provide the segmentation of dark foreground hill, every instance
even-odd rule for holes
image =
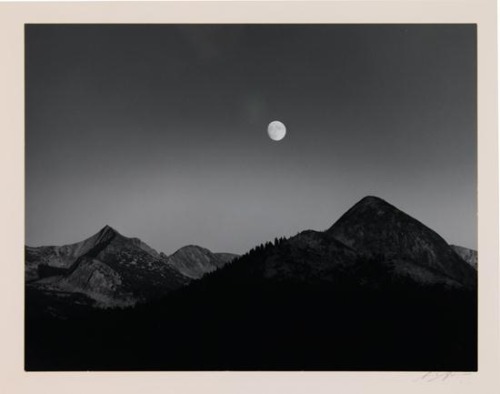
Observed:
[[[97,310],[73,308],[64,318],[34,313],[43,303],[36,293],[27,292],[26,365],[27,370],[366,370],[471,371],[477,369],[477,322],[476,271],[464,261],[434,232],[381,199],[370,197],[360,201],[326,232],[305,231],[289,239],[280,239],[255,248],[239,258],[159,300],[125,310]]]

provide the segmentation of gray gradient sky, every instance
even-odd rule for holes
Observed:
[[[364,195],[378,195],[429,226],[451,243],[476,248],[477,219],[476,176],[476,29],[474,25],[236,25],[232,26],[160,25],[28,25],[26,29],[26,244],[31,245],[57,245],[83,240],[108,223],[126,236],[138,236],[153,247],[168,254],[187,244],[198,244],[213,250],[241,253],[276,236],[291,236],[304,229],[325,230]],[[265,129],[271,120],[282,120],[289,131],[280,143],[269,140]]]

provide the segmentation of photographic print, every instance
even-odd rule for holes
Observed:
[[[478,371],[477,273],[479,269],[477,218],[477,29],[475,24],[25,24],[25,370],[32,371]]]

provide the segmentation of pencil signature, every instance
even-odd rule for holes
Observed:
[[[470,372],[433,372],[431,371],[424,374],[416,380],[428,382],[439,381],[445,381],[460,376],[464,376],[469,375],[472,373]]]

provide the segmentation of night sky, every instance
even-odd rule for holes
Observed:
[[[31,245],[59,245],[80,241],[109,224],[124,235],[138,237],[155,248],[168,254],[187,244],[198,244],[214,251],[242,253],[260,243],[307,229],[324,230],[365,195],[377,195],[434,229],[450,243],[477,248],[476,25],[26,25],[26,244]],[[278,119],[287,126],[287,137],[278,143],[267,137],[267,124]]]

